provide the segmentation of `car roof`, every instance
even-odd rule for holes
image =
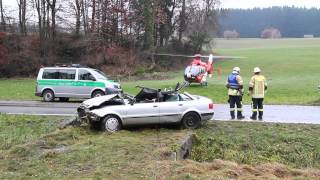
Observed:
[[[87,69],[94,70],[94,69],[86,67],[44,67],[41,69]]]

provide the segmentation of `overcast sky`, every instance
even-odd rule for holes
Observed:
[[[221,2],[221,7],[226,8],[247,8],[262,7],[281,6],[291,6],[304,7],[308,8],[315,7],[320,8],[320,0],[220,0]],[[17,1],[15,0],[3,0],[4,7],[5,6],[10,7],[10,9],[16,7]]]
[[[308,8],[315,7],[320,8],[320,0],[221,0],[221,7],[226,8],[247,8],[262,7],[281,6],[289,6],[304,7]]]

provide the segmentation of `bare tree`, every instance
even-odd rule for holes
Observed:
[[[6,23],[4,17],[4,10],[2,0],[0,0],[0,11],[1,17],[0,30],[5,31],[6,31]]]
[[[49,0],[47,0],[47,4],[51,11],[51,20],[50,35],[53,38],[55,38],[56,34],[56,0],[52,0],[52,2]],[[49,11],[47,13],[49,14]],[[49,17],[49,16],[48,14],[48,19]]]
[[[96,8],[96,0],[92,0],[92,6],[91,21],[91,27],[90,32],[93,32],[95,29],[95,22]]]
[[[181,11],[179,17],[179,22],[178,37],[179,42],[181,43],[182,41],[183,32],[185,31],[186,21],[186,0],[182,0],[182,6]]]
[[[88,7],[88,4],[86,0],[81,0],[81,9],[82,19],[83,23],[82,21],[83,26],[83,30],[86,35],[88,31],[88,23],[87,18],[88,20],[87,16],[88,18],[88,12],[87,14],[88,10],[87,11]]]
[[[200,2],[195,0],[190,0],[191,4],[188,5],[188,11],[187,26],[186,33],[188,37],[190,43],[194,46],[195,50],[195,53],[201,51],[202,49],[203,44],[208,43],[209,39],[210,33],[213,33],[217,28],[217,22],[216,9],[220,2],[219,0],[201,0]]]
[[[45,55],[45,48],[44,43],[47,36],[47,32],[46,13],[46,0],[34,0],[34,2],[38,17],[38,25],[39,31],[40,49],[40,57],[44,57]]]
[[[78,36],[80,35],[81,18],[81,5],[80,0],[74,0],[74,2],[72,4],[73,7],[76,20],[75,29],[75,35]]]
[[[20,34],[25,35],[27,35],[26,22],[26,9],[27,3],[26,1],[28,0],[18,0],[17,2],[19,10],[19,26]]]

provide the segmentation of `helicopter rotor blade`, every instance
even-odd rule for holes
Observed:
[[[218,60],[233,59],[242,59],[246,57],[236,56],[212,56],[213,59]],[[208,57],[209,59],[209,56],[205,56],[203,57]]]
[[[213,60],[217,60],[232,59],[242,59],[246,57],[234,56],[211,56],[212,58]],[[154,53],[153,55],[160,56],[178,57],[194,58],[199,56],[184,55],[176,54],[158,54]],[[210,56],[201,56],[201,58],[209,58]]]
[[[162,54],[154,53],[153,55],[159,56],[163,56],[176,57],[184,57],[189,58],[193,58],[196,56],[193,56],[189,55],[191,56],[187,55],[173,54]]]

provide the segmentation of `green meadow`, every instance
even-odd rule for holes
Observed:
[[[215,47],[212,51],[220,55],[232,55],[246,57],[242,59],[218,61],[214,64],[215,71],[212,78],[208,80],[209,85],[206,87],[202,87],[196,84],[193,84],[184,90],[190,93],[206,96],[211,98],[217,103],[226,103],[227,99],[225,84],[227,76],[231,71],[233,67],[238,66],[241,68],[241,75],[244,79],[246,92],[248,87],[248,83],[252,75],[253,68],[257,66],[261,68],[268,81],[268,91],[265,100],[265,104],[287,104],[316,105],[320,104],[320,93],[317,87],[320,83],[319,77],[320,73],[320,39],[276,39],[272,40],[254,39],[224,40],[219,39],[215,40]],[[0,80],[0,99],[13,100],[40,100],[41,98],[34,96],[35,82],[35,78],[29,79],[4,79]],[[164,80],[138,80],[130,81],[126,80],[121,82],[123,89],[127,92],[133,94],[137,93],[139,89],[135,88],[136,85],[142,85],[157,88],[163,88],[174,87],[177,82],[183,82],[183,68],[174,72],[158,73],[154,76],[163,75],[169,77]],[[250,96],[244,95],[244,103],[250,103]],[[190,60],[186,60],[186,66]]]

